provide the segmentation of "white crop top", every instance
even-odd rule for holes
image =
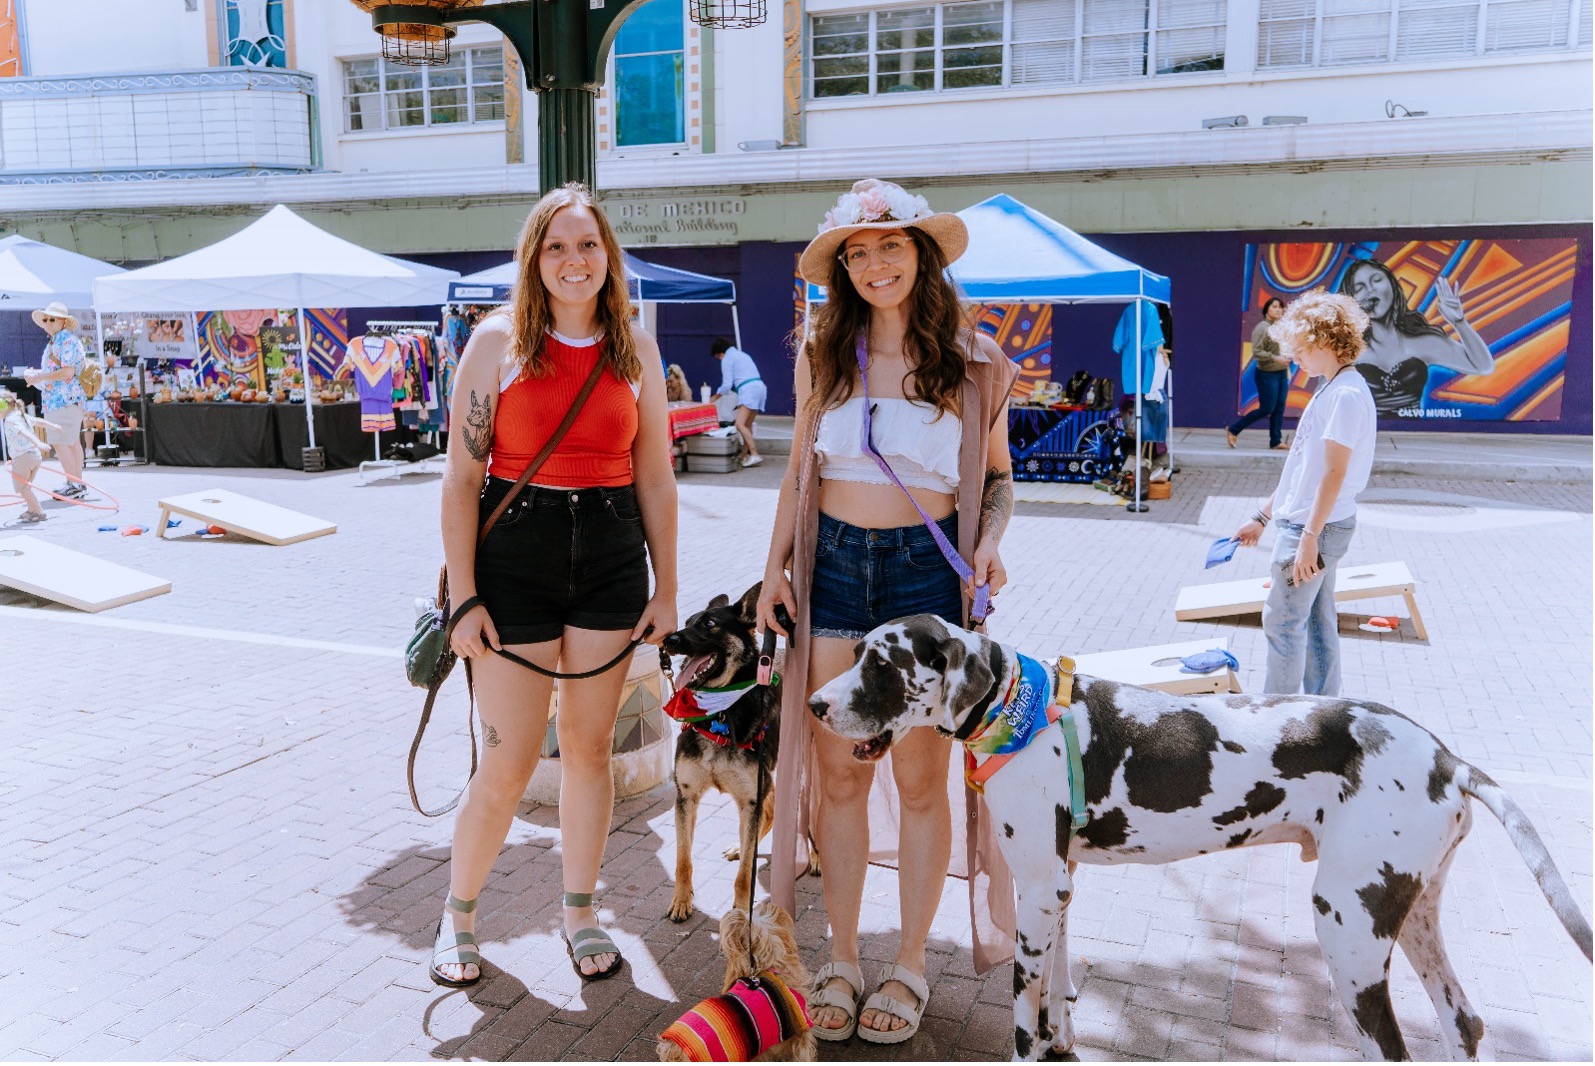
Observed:
[[[875,446],[904,485],[953,494],[959,483],[959,457],[962,435],[961,419],[950,412],[939,413],[934,405],[900,398],[873,399],[872,434]],[[862,447],[863,396],[854,396],[839,407],[825,411],[820,420],[815,446],[822,479],[890,485],[889,479]]]

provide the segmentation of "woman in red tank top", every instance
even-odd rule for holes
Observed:
[[[457,810],[449,886],[430,969],[433,981],[453,988],[475,983],[482,973],[475,934],[476,900],[503,843],[541,752],[554,682],[493,652],[507,650],[545,669],[573,673],[591,670],[622,655],[628,642],[640,638],[656,644],[676,628],[676,498],[661,359],[654,338],[632,325],[622,254],[612,228],[585,188],[572,183],[543,197],[521,230],[516,253],[520,273],[508,308],[485,319],[467,343],[453,387],[451,438],[443,487],[442,528],[451,599],[467,607],[453,628],[452,647],[471,662],[484,736],[483,758]],[[564,934],[575,970],[585,981],[611,976],[623,965],[618,947],[598,925],[591,903],[613,806],[610,752],[629,655],[594,679],[561,681],[557,730],[561,763],[560,825],[564,888]],[[481,524],[546,445],[598,364],[605,368],[570,429],[507,507],[479,549],[476,543]]]

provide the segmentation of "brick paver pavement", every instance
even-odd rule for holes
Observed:
[[[424,967],[445,886],[449,825],[409,811],[401,772],[419,696],[403,682],[397,652],[439,560],[435,477],[359,485],[355,475],[122,469],[96,476],[124,501],[117,523],[153,522],[158,495],[222,486],[337,521],[338,535],[279,549],[238,539],[157,541],[95,532],[103,517],[64,510],[34,535],[173,579],[172,594],[89,617],[0,590],[4,741],[0,752],[0,1059],[648,1059],[654,1035],[690,1002],[717,989],[721,968],[713,926],[730,899],[730,867],[718,859],[736,824],[724,802],[706,804],[698,837],[698,914],[682,927],[664,921],[674,849],[668,785],[618,806],[605,863],[600,906],[632,966],[622,979],[581,987],[558,940],[557,811],[524,809],[484,893],[481,925],[489,978],[467,994],[432,987]],[[1368,496],[1350,560],[1406,559],[1416,575],[1432,641],[1344,630],[1346,688],[1404,709],[1502,782],[1536,822],[1587,914],[1591,909],[1591,503],[1589,485],[1378,480]],[[1079,1056],[1086,1059],[1337,1059],[1355,1057],[1347,1017],[1333,1000],[1312,933],[1307,867],[1292,847],[1273,845],[1161,867],[1082,868],[1071,920]],[[1020,505],[1004,551],[1016,585],[1004,594],[993,632],[1034,652],[1091,651],[1228,634],[1249,689],[1261,683],[1263,641],[1255,618],[1176,624],[1171,610],[1177,585],[1258,573],[1266,556],[1250,551],[1224,570],[1201,571],[1204,542],[1231,529],[1270,484],[1259,474],[1187,471],[1174,498],[1139,518],[1112,507]],[[1455,865],[1444,913],[1451,954],[1502,1059],[1590,1059],[1591,977],[1497,823],[1482,809]],[[963,884],[951,883],[932,934],[930,1005],[922,1034],[899,1048],[823,1045],[825,1058],[992,1059],[1011,1054],[1010,974],[971,972]],[[770,467],[726,477],[687,475],[681,493],[683,616],[716,592],[738,593],[761,572],[778,471]],[[1437,1024],[1410,967],[1398,960],[1391,976],[1396,1009],[1415,1057],[1438,1055]],[[871,870],[863,915],[865,958],[885,962],[894,952],[895,874]],[[437,797],[464,772],[464,734],[456,704],[425,758],[424,786]],[[827,956],[818,880],[802,884],[799,930],[816,966]],[[1367,614],[1399,611],[1394,601],[1360,604]]]

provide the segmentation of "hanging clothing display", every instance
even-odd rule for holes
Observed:
[[[355,371],[354,377],[361,406],[361,430],[365,432],[392,431],[395,427],[394,402],[395,372],[399,369],[400,346],[393,337],[367,335],[351,340],[346,351],[346,357]]]

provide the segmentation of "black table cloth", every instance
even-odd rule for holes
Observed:
[[[278,405],[219,402],[170,402],[149,404],[148,411],[151,457],[156,464],[204,467],[281,467],[277,429]]]
[[[360,401],[343,401],[329,404],[319,403],[314,405],[316,445],[325,449],[325,469],[339,469],[357,466],[362,461],[376,458],[372,435],[360,430]],[[281,465],[291,469],[303,470],[302,449],[309,444],[304,406],[297,404],[279,406],[276,430]],[[383,440],[384,448],[390,442]]]

